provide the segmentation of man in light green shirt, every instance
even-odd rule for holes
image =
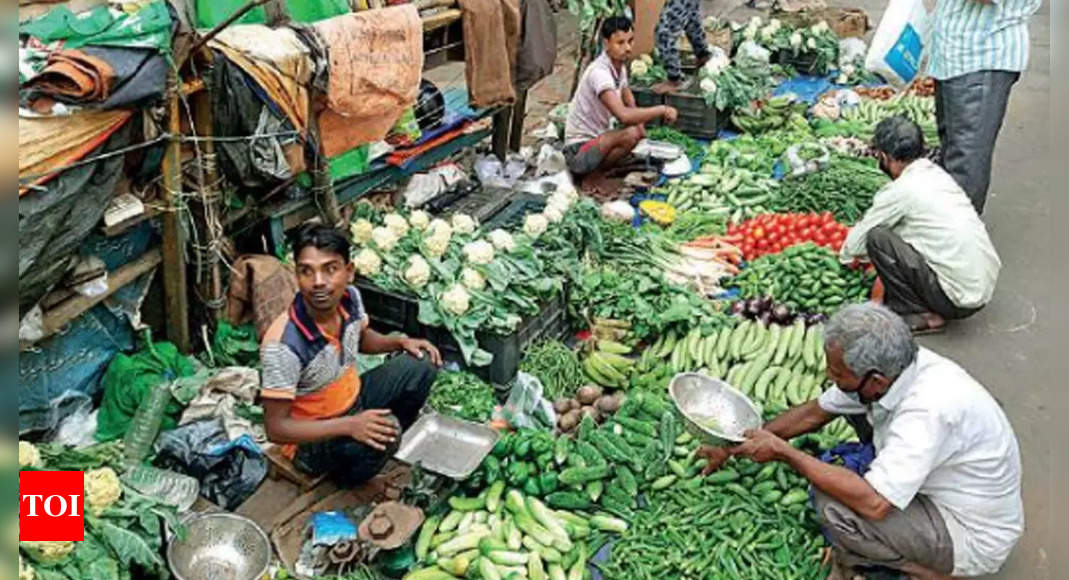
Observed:
[[[948,319],[960,319],[974,314],[992,298],[1001,264],[984,225],[964,191],[946,171],[925,158],[923,132],[915,123],[903,117],[893,117],[878,123],[874,143],[882,170],[894,180],[874,195],[872,207],[850,231],[841,250],[840,259],[847,263],[860,259],[873,263],[885,290],[884,304],[904,317],[916,334],[942,330]]]

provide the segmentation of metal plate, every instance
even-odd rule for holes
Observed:
[[[749,398],[726,382],[695,373],[683,373],[675,376],[669,386],[670,396],[683,416],[689,430],[705,442],[711,444],[719,444],[725,441],[740,442],[744,439],[743,434],[747,429],[760,427],[761,419],[759,411]]]
[[[401,444],[395,456],[398,460],[413,465],[418,463],[425,469],[457,480],[464,479],[476,469],[495,444],[499,436],[498,432],[485,426],[430,412],[420,417],[413,426],[403,434]]]
[[[632,152],[634,156],[642,158],[648,157],[668,161],[675,160],[684,154],[683,148],[678,145],[668,142],[643,139],[636,146]]]

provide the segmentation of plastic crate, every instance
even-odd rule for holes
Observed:
[[[427,208],[437,215],[463,213],[471,216],[481,223],[485,222],[488,218],[498,212],[509,204],[515,195],[512,190],[478,185],[476,189],[443,207],[438,207],[433,200],[428,205],[435,206]]]
[[[776,52],[774,58],[776,63],[794,68],[797,73],[807,75],[822,76],[827,74],[828,70],[817,70],[816,53],[801,53],[796,56],[792,50],[785,49]]]
[[[654,93],[650,88],[630,87],[636,103],[636,107],[651,107],[665,105],[665,95]],[[659,126],[662,122],[660,118],[647,122],[645,126]]]
[[[717,138],[721,128],[725,126],[731,116],[725,112],[718,111],[714,106],[707,104],[701,95],[693,93],[688,87],[679,92],[667,95],[666,104],[675,108],[678,112],[678,117],[675,127],[682,132],[696,139],[713,140]]]
[[[544,303],[539,313],[523,319],[512,334],[502,335],[481,332],[477,334],[479,346],[494,356],[489,366],[467,368],[468,370],[485,380],[498,385],[507,385],[516,376],[523,351],[534,342],[544,339],[561,339],[567,335],[568,329],[565,295],[562,291],[560,295]],[[459,346],[447,330],[439,327],[424,327],[423,337],[436,345],[446,360],[465,366]]]
[[[489,231],[499,228],[509,230],[521,227],[526,214],[540,212],[547,206],[547,198],[541,195],[520,193],[512,197],[510,202],[488,218],[481,222],[484,230]]]
[[[355,285],[360,292],[363,303],[372,325],[377,331],[388,332],[398,331],[411,336],[419,336],[422,330],[422,325],[418,322],[419,304],[417,298],[388,291],[366,281],[360,280]]]

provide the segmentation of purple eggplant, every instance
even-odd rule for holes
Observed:
[[[766,310],[757,316],[757,321],[761,323],[762,325],[767,327],[772,319],[772,315],[771,311]]]
[[[805,320],[808,326],[824,323],[827,319],[826,315],[822,313],[811,313],[806,316]]]
[[[757,298],[753,298],[748,300],[746,304],[746,310],[747,314],[751,317],[756,317],[762,313],[761,300]]]
[[[759,308],[762,312],[771,310],[773,306],[773,300],[771,296],[765,296],[758,299]]]
[[[746,305],[746,301],[741,300],[734,302],[731,306],[731,313],[734,315],[738,315],[740,316],[745,314]]]
[[[780,304],[773,307],[771,311],[773,320],[782,325],[790,324],[793,318],[791,311],[786,305]]]

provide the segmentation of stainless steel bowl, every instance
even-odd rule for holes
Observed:
[[[761,427],[761,414],[752,401],[742,393],[723,381],[695,373],[681,373],[674,377],[669,386],[670,396],[683,417],[688,431],[704,443],[711,445],[721,445],[741,442],[744,438],[743,433],[748,429]]]
[[[255,523],[247,518],[229,513],[196,514],[185,521],[186,537],[180,542],[175,536],[167,546],[167,559],[170,569],[179,580],[256,580],[266,575],[270,561],[271,553],[270,542],[265,532]]]

